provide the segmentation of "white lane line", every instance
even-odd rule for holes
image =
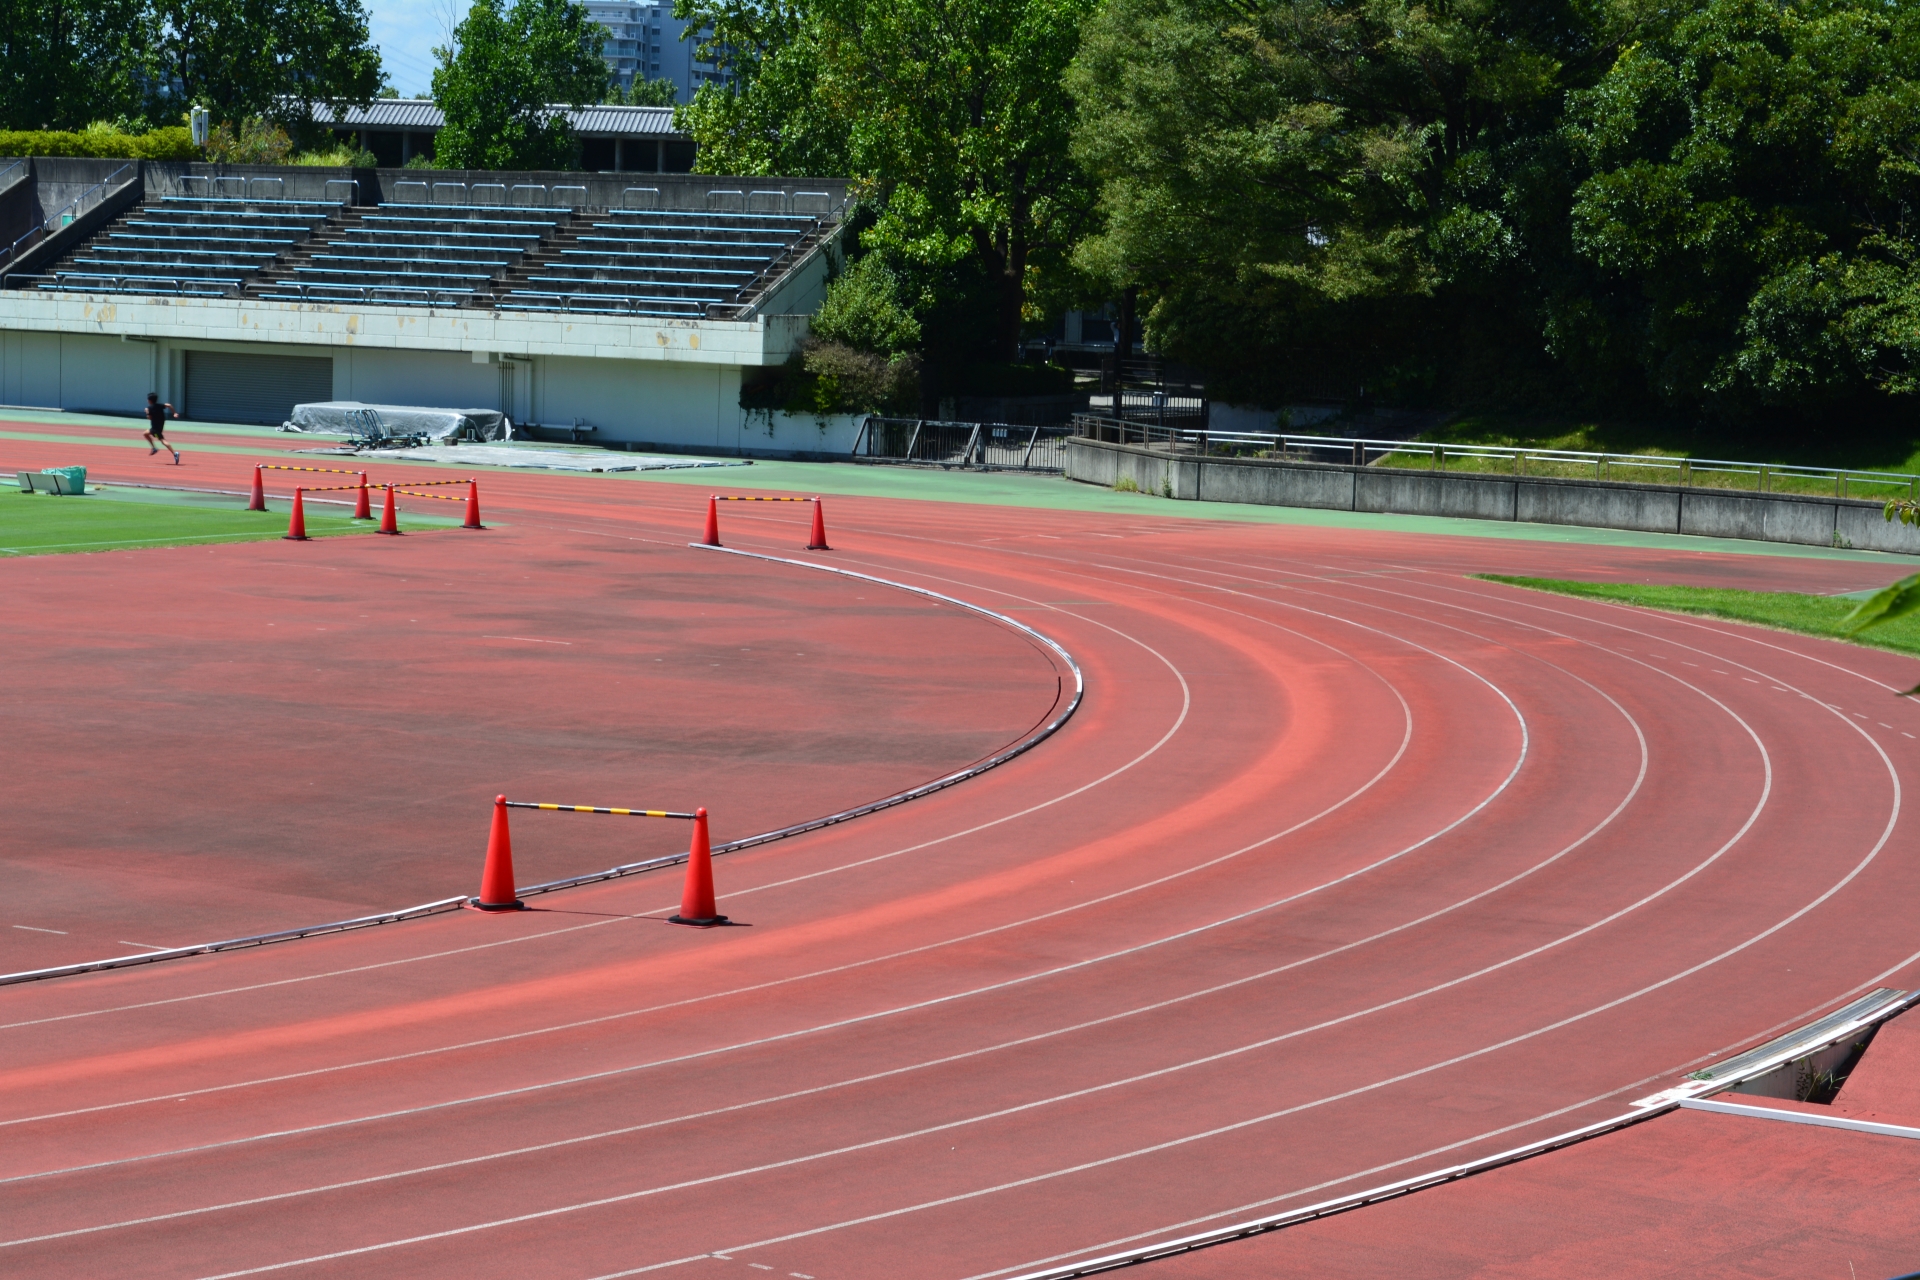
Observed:
[[[335,1071],[382,1064],[466,1048],[497,1044],[505,1041],[562,1030],[575,1029],[581,1027],[694,1003],[706,999],[764,989],[768,987],[849,970],[934,949],[938,947],[1000,932],[1010,928],[1027,927],[1035,920],[1042,919],[1106,902],[1133,893],[1149,889],[1218,864],[1232,858],[1237,857],[1295,832],[1337,811],[1353,801],[1384,779],[1403,757],[1410,744],[1412,731],[1411,711],[1404,699],[1393,685],[1364,662],[1328,643],[1302,634],[1301,638],[1346,658],[1381,681],[1384,687],[1396,697],[1402,707],[1404,727],[1402,740],[1392,759],[1372,778],[1348,796],[1303,821],[1252,844],[1216,859],[1136,886],[1049,913],[1016,923],[994,927],[978,933],[906,950],[847,965],[835,967],[772,982],[740,988],[710,996],[700,997],[637,1010],[630,1010],[552,1027],[538,1029],[447,1046],[441,1046],[406,1054],[390,1055],[385,1057],[332,1067],[319,1068],[303,1072],[288,1073],[284,1075],[193,1090],[183,1094],[175,1092],[151,1097],[70,1110],[38,1116],[24,1117],[7,1121],[0,1121],[0,1127],[15,1124],[27,1123],[38,1120],[49,1120],[96,1111],[118,1109],[123,1107],[172,1100],[185,1096],[192,1096],[196,1094],[220,1092],[236,1088],[250,1087],[256,1084],[275,1083],[329,1073]],[[1108,956],[1096,957],[1078,964],[1096,963],[1104,960],[1132,954],[1136,951],[1143,950],[1169,942],[1178,941],[1207,929],[1231,923],[1279,906],[1340,883],[1378,867],[1383,866],[1411,852],[1431,840],[1437,838],[1469,818],[1493,799],[1517,774],[1519,768],[1524,759],[1524,755],[1515,762],[1514,770],[1503,785],[1477,806],[1448,827],[1430,835],[1427,839],[1387,857],[1368,867],[1363,867],[1347,875],[1303,891],[1293,896],[1263,905],[1248,912],[1238,914],[1189,931],[1152,941],[1134,948],[1129,948]],[[596,1073],[588,1076],[546,1083],[526,1088],[531,1089],[563,1086],[601,1078],[608,1074],[617,1074],[622,1072],[645,1069],[653,1066],[669,1064],[683,1060],[675,1058],[649,1063],[634,1064],[627,1067],[614,1069],[609,1073]],[[1079,964],[1064,967],[1058,970],[1051,970],[1033,975],[969,992],[962,992],[950,997],[942,997],[939,999],[957,998],[999,989],[1001,986],[1018,984],[1020,982],[1054,976],[1058,973],[1070,971]],[[1165,658],[1135,638],[1103,623],[1094,623],[1129,640],[1152,653],[1163,662],[1168,662]],[[490,1094],[479,1097],[455,1100],[420,1109],[434,1109],[441,1106],[462,1105],[469,1102],[489,1100],[504,1095]],[[127,1158],[132,1161],[156,1158],[160,1156],[204,1150],[208,1148],[201,1147],[184,1149],[180,1151],[156,1153],[152,1155]],[[828,872],[817,872],[783,881],[777,881],[770,885],[757,886],[757,888],[768,888],[791,883]],[[235,1140],[241,1142],[257,1140],[262,1137],[275,1137],[286,1136],[291,1133],[304,1133],[312,1130],[295,1130],[282,1133],[259,1135],[255,1138]],[[366,1120],[376,1120],[392,1118],[396,1115],[413,1113],[409,1112],[385,1114],[340,1123],[360,1123]],[[750,1048],[767,1042],[758,1040],[734,1046],[724,1046],[712,1052],[722,1051],[734,1048]],[[1259,619],[1230,610],[1225,611],[1283,630],[1289,630],[1269,621]],[[802,1032],[788,1033],[789,1036],[796,1034],[808,1034],[813,1031],[833,1029],[843,1024],[835,1023],[822,1027],[806,1029]],[[24,1178],[34,1178],[46,1176],[56,1172],[74,1172],[78,1169],[48,1171],[37,1174],[19,1175]],[[915,1005],[896,1010],[885,1011],[881,1014],[867,1016],[884,1016],[897,1012],[907,1012],[924,1006]],[[1179,672],[1171,663],[1166,663],[1176,678],[1180,680],[1185,691],[1185,683]],[[1522,717],[1521,726],[1524,743],[1525,731],[1525,723]],[[1179,727],[1177,723],[1165,736],[1170,738],[1173,731]],[[979,589],[996,590],[996,594],[1012,594],[990,588]],[[895,852],[907,852],[923,846],[912,846],[907,850]],[[1,1185],[15,1179],[0,1180]],[[595,927],[593,926],[574,926],[570,928]],[[81,1168],[96,1168],[101,1166],[94,1165]],[[853,866],[864,865],[861,863],[847,864]],[[1643,744],[1643,770],[1644,768],[1644,742]],[[525,1090],[515,1090],[508,1093],[521,1092]],[[289,979],[284,981],[297,981],[301,979]],[[945,579],[935,579],[941,581],[952,581]],[[1183,705],[1183,718],[1186,709]],[[1637,724],[1634,731],[1639,732]],[[891,854],[880,857],[896,856]],[[1156,744],[1155,750],[1162,744]],[[185,999],[191,997],[181,997],[177,999]],[[1515,709],[1516,717],[1519,712]],[[612,923],[603,921],[598,923]],[[387,964],[402,962],[396,961]],[[118,1161],[109,1163],[122,1163]],[[1190,705],[1190,693],[1188,699]]]
[[[808,1097],[970,1059],[1125,1020],[1278,976],[1422,925],[1494,895],[1574,852],[1600,833],[1628,808],[1643,786],[1650,765],[1650,751],[1638,723],[1603,692],[1633,728],[1640,747],[1640,766],[1633,785],[1609,814],[1578,839],[1536,865],[1482,891],[1416,919],[1301,959],[1121,1012],[982,1047],[827,1084],[697,1112],[437,1164],[278,1193],[0,1243],[1,1248],[155,1223],[369,1185],[486,1163],[743,1111],[756,1107]],[[667,1061],[683,1061],[710,1055],[710,1051]]]
[[[1388,1171],[1556,1118],[1663,1080],[1670,1080],[1705,1063],[1721,1060],[1729,1054],[1784,1031],[1805,1026],[1808,1022],[1920,961],[1918,951],[1836,997],[1780,1021],[1740,1041],[1711,1050],[1635,1082],[1557,1110],[1405,1158],[1314,1185],[1065,1252],[974,1275],[966,1280],[987,1280],[1065,1260],[1098,1254],[1156,1236],[1164,1237],[1226,1218],[1236,1218],[1361,1178]]]
[[[166,946],[161,946],[125,940],[118,940],[116,945],[128,946],[160,951],[170,950],[173,948]]]
[[[1822,894],[1782,920],[1717,955],[1609,1001],[1489,1045],[1347,1090],[1165,1141],[1070,1166],[937,1199],[613,1274],[630,1275],[714,1256],[734,1254],[1017,1189],[1187,1145],[1358,1096],[1491,1054],[1596,1016],[1679,982],[1747,949],[1803,917],[1837,893],[1872,862],[1890,838],[1898,812],[1898,800],[1885,832],[1864,858]],[[1312,1029],[1305,1029],[1265,1041],[1047,1100],[826,1151],[694,1179],[368,1245],[207,1276],[201,1280],[225,1280],[369,1254],[604,1207],[873,1148],[1016,1113],[1227,1058]],[[1558,939],[1532,951],[1376,1008],[1385,1008],[1464,982],[1560,944]],[[1672,885],[1692,878],[1732,846],[1731,842]],[[1596,929],[1634,907],[1628,907],[1567,937]],[[1369,1010],[1341,1016],[1326,1026],[1364,1016]]]
[[[15,924],[11,928],[27,931],[64,936],[68,936],[68,931]]]

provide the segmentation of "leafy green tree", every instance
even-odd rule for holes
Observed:
[[[1064,269],[1075,241],[1088,227],[1092,194],[1069,153],[1074,107],[1062,81],[1095,0],[818,0],[823,97],[849,125],[849,167],[874,190],[878,218],[861,242],[917,269],[970,275],[983,290],[984,331],[978,335],[981,353],[1001,361],[1014,358],[1034,281]]]
[[[562,104],[579,107],[603,100],[611,77],[601,54],[606,30],[588,17],[585,8],[572,0],[514,0],[510,8],[500,0],[477,0],[453,34],[453,48],[437,50],[441,63],[433,78],[433,94],[445,113],[446,123],[436,139],[436,160],[442,167],[480,169],[569,168],[577,163],[577,145],[568,122],[551,107]]]
[[[156,31],[153,48],[168,113],[176,117],[189,106],[207,105],[217,122],[237,123],[250,117],[272,120],[297,133],[312,133],[312,106],[320,102],[368,103],[384,84],[378,52],[369,42],[368,17],[359,0],[155,0],[152,10]]]
[[[849,124],[821,94],[822,51],[820,27],[807,0],[675,0],[675,16],[698,25],[697,56],[726,72],[723,82],[701,84],[690,102],[676,107],[676,127],[691,134],[698,144],[697,169],[708,174],[845,176],[851,173],[848,151]]]
[[[1605,352],[1637,360],[1651,386],[1672,406],[1736,418],[1773,409],[1807,409],[1920,387],[1920,27],[1913,7],[1834,0],[1781,4],[1751,0],[1711,0],[1664,35],[1624,49],[1602,82],[1574,98],[1566,131],[1589,174],[1572,195],[1570,230],[1575,250],[1594,268],[1593,286],[1557,307],[1555,337],[1573,359]]]
[[[873,220],[860,239],[903,277],[934,345],[955,348],[955,358],[1011,357],[1037,291],[1066,268],[1073,243],[1089,223],[1092,193],[1068,153],[1074,105],[1061,84],[1092,0],[680,0],[675,14],[705,24],[700,53],[730,71],[731,83],[704,86],[675,118],[700,143],[699,166],[704,172],[857,177]]]
[[[1331,380],[1426,384],[1461,362],[1468,334],[1497,350],[1539,348],[1541,317],[1532,249],[1564,222],[1564,165],[1552,139],[1565,93],[1596,80],[1637,18],[1629,0],[1614,5],[1562,0],[1470,0],[1434,6],[1407,0],[1111,0],[1090,23],[1068,83],[1082,106],[1074,153],[1100,180],[1104,229],[1081,244],[1078,263],[1114,291],[1138,287],[1149,342],[1270,400]]]
[[[662,79],[650,80],[637,75],[625,90],[616,85],[609,89],[605,100],[610,104],[621,105],[671,107],[678,101],[678,87],[672,80]]]
[[[903,295],[903,282],[880,254],[870,253],[856,260],[829,287],[827,299],[811,323],[813,334],[864,351],[892,357],[916,350],[922,342],[922,328]]]
[[[143,0],[0,0],[0,129],[74,129],[97,120],[141,119],[146,108],[147,52],[151,38],[151,16]]]

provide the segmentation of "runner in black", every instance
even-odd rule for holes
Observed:
[[[150,444],[150,456],[158,452],[159,447],[165,447],[172,453],[175,465],[180,465],[180,454],[164,438],[165,419],[170,414],[177,419],[178,413],[171,404],[160,402],[156,393],[148,393],[145,413],[150,425],[143,438]]]

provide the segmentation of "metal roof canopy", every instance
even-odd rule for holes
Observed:
[[[445,124],[444,112],[433,101],[413,99],[377,99],[365,107],[340,107],[325,103],[313,104],[313,122],[327,127],[390,131],[438,132]],[[550,109],[566,118],[578,136],[685,140],[690,136],[672,129],[672,108],[599,104],[577,109],[558,103]]]

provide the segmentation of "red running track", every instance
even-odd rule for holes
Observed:
[[[836,551],[808,557],[787,511],[727,513],[729,544],[923,585],[1022,618],[1067,646],[1087,673],[1086,704],[1047,744],[969,783],[884,813],[720,860],[721,909],[749,927],[691,932],[659,922],[678,900],[671,873],[566,892],[510,917],[459,913],[348,935],[0,991],[0,1265],[9,1274],[611,1276],[657,1270],[815,1277],[988,1277],[1203,1229],[1489,1153],[1612,1114],[1696,1064],[1800,1023],[1872,985],[1914,983],[1910,902],[1920,879],[1905,796],[1920,756],[1920,711],[1890,693],[1911,683],[1909,660],[1790,636],[1514,591],[1460,576],[1483,570],[1853,590],[1893,575],[1862,564],[1193,522],[959,506],[836,498],[827,510]],[[491,532],[438,534],[370,550],[334,540],[297,548],[307,565],[406,555],[448,571],[462,557],[548,556],[565,596],[592,614],[609,582],[569,538],[629,539],[731,608],[746,589],[805,593],[812,571],[684,548],[703,505],[694,490],[593,478],[490,476]],[[439,843],[450,866],[473,856],[475,827],[448,799]],[[101,556],[130,582],[209,552]],[[996,707],[1025,696],[995,668],[967,673]],[[343,688],[361,671],[315,652],[320,682]],[[157,826],[192,806],[171,791],[151,801]],[[788,808],[840,778],[796,782]],[[205,767],[247,765],[244,739]],[[280,548],[213,551],[236,566]],[[1203,1260],[1232,1275],[1232,1245]]]

